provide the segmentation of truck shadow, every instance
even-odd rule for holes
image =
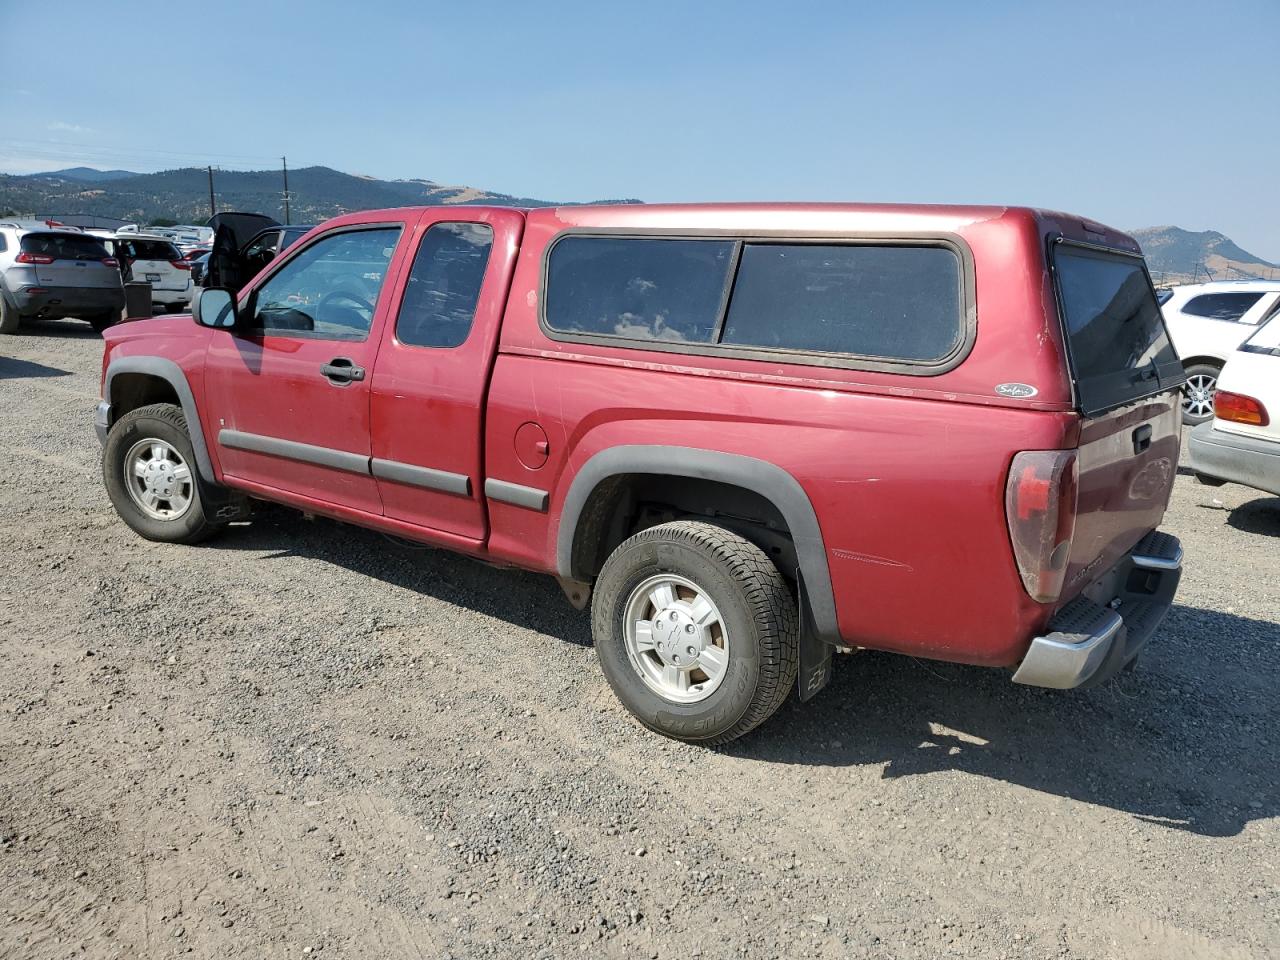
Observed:
[[[806,705],[792,702],[776,719],[727,749],[733,755],[766,762],[831,766],[880,764],[884,779],[956,772],[981,776],[1128,813],[1144,821],[1207,836],[1238,835],[1248,821],[1280,815],[1280,700],[1275,693],[1280,677],[1280,628],[1272,623],[1177,604],[1136,668],[1095,689],[1065,693],[1010,684],[1008,672],[868,653],[839,658],[829,687]]]
[[[1177,604],[1136,670],[1092,691],[1062,692],[1015,686],[1006,672],[867,652],[836,658],[831,685],[806,705],[792,699],[762,728],[723,749],[726,754],[753,762],[834,767],[880,765],[885,778],[964,772],[1126,812],[1146,821],[1206,836],[1235,836],[1249,821],[1280,815],[1280,697],[1280,628],[1273,623]],[[487,565],[322,519],[309,523],[287,508],[267,506],[251,524],[215,541],[210,547],[316,559],[573,644],[591,646],[588,616],[570,607],[551,578]]]

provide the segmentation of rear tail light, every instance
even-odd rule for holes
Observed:
[[[191,270],[191,264],[181,259],[169,261],[172,266],[178,269],[187,270]]]
[[[1015,454],[1008,478],[1005,501],[1008,526],[1016,564],[1028,595],[1040,603],[1053,603],[1062,593],[1076,520],[1078,485],[1078,467],[1076,455],[1071,451],[1026,451]]]
[[[53,263],[55,258],[49,255],[25,252],[21,252],[15,258],[16,262],[27,264],[37,264],[44,265]]]
[[[107,257],[102,259],[101,261],[104,266],[113,267],[113,268],[118,267],[118,263],[117,259],[111,257]]]
[[[1264,405],[1255,398],[1218,389],[1214,394],[1214,411],[1216,418],[1225,421],[1257,426],[1268,426],[1270,422],[1269,415]]]

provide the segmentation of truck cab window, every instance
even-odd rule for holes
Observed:
[[[396,338],[403,344],[422,347],[449,348],[461,345],[470,332],[492,245],[492,230],[487,224],[454,222],[433,225],[425,233],[409,275],[396,324]]]
[[[317,338],[337,340],[362,340],[368,337],[376,302],[401,230],[397,227],[343,232],[321,238],[287,263],[258,288],[254,295],[253,327],[265,333],[308,333]]]

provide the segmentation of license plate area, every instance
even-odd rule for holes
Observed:
[[[160,274],[156,273],[146,273],[145,276],[146,281],[155,283],[160,282],[162,278]]]

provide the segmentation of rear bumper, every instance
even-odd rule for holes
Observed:
[[[10,293],[10,297],[22,316],[44,315],[49,316],[88,317],[123,309],[125,303],[123,289],[117,288],[39,287],[40,293],[31,292],[31,288],[22,287]]]
[[[164,289],[153,286],[152,291],[152,298],[153,302],[164,304],[187,303],[191,301],[193,293],[193,285],[189,282],[186,287],[179,289]]]
[[[1182,550],[1178,539],[1168,534],[1153,530],[1118,564],[1055,614],[1045,635],[1035,637],[1012,679],[1017,683],[1061,689],[1091,686],[1104,682],[1130,662],[1153,635],[1171,607],[1181,574]]]
[[[1280,496],[1280,443],[1228,433],[1214,429],[1214,422],[1210,421],[1193,428],[1188,441],[1188,464],[1194,472],[1214,478],[1241,484]]]

